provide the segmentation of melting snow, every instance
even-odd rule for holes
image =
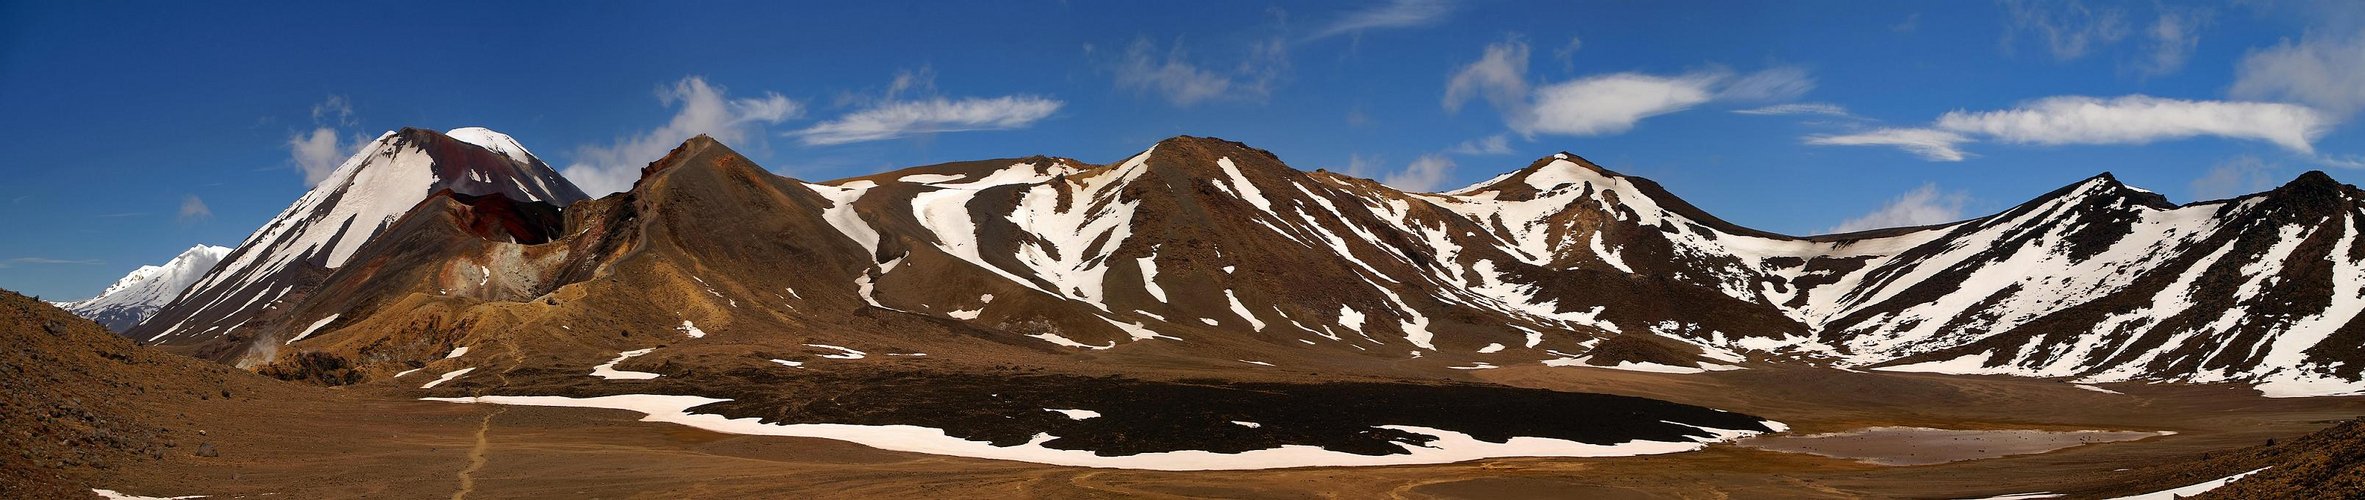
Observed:
[[[594,367],[590,375],[609,380],[642,380],[658,378],[662,375],[657,373],[616,370],[615,366],[628,359],[652,353],[657,348],[649,348],[637,350],[619,352],[619,356],[608,362]]]
[[[1097,346],[1080,343],[1059,335],[1051,333],[1040,333],[1027,336],[1043,340],[1060,346],[1100,350],[1109,349],[1115,347],[1115,342],[1111,341],[1105,346]]]
[[[475,370],[475,367],[470,367],[444,373],[437,379],[420,386],[421,389],[432,388],[460,377]]]
[[[801,367],[804,363],[797,361],[778,359],[771,359],[770,362],[790,367]]]
[[[93,488],[92,492],[102,498],[109,500],[181,500],[201,498],[205,498],[205,495],[176,496],[170,497],[156,497],[142,496],[126,494],[111,490]]]
[[[866,353],[856,350],[839,346],[820,344],[803,344],[807,346],[825,349],[835,350],[840,352],[833,354],[823,354],[819,356],[823,358],[847,360],[864,358]]]
[[[465,346],[458,347],[451,351],[444,359],[448,359],[457,358],[465,355],[469,351],[469,347]]]
[[[334,314],[317,321],[311,325],[294,337],[285,342],[285,344],[292,344],[293,342],[301,340],[311,335],[316,331],[338,318],[342,314]]]
[[[1061,414],[1072,420],[1082,420],[1094,418],[1101,416],[1099,412],[1090,410],[1076,409],[1063,409],[1045,408],[1046,411],[1056,412]]]
[[[2265,467],[2214,480],[2168,490],[2116,498],[2111,500],[2170,500],[2190,497],[2219,488],[2238,480],[2265,470],[2272,467]]]
[[[1244,421],[1230,421],[1230,423],[1244,427],[1251,428],[1261,428],[1261,424],[1256,422]]]
[[[423,399],[448,402],[621,409],[647,414],[641,421],[671,423],[732,434],[807,437],[841,440],[887,450],[1069,466],[1152,470],[1244,470],[1298,467],[1436,464],[1505,457],[1601,457],[1647,455],[1693,451],[1706,447],[1703,442],[1632,441],[1608,446],[1547,438],[1516,436],[1503,443],[1488,443],[1462,433],[1426,427],[1392,425],[1381,428],[1426,435],[1438,438],[1422,446],[1406,446],[1407,454],[1369,455],[1324,450],[1317,446],[1293,445],[1235,453],[1220,453],[1192,450],[1103,457],[1090,450],[1061,450],[1042,446],[1057,437],[1042,433],[1026,444],[1004,447],[949,436],[939,429],[906,425],[875,426],[842,424],[766,424],[758,418],[729,418],[719,415],[689,413],[689,408],[730,400],[691,396],[667,395],[619,395],[588,398],[549,396],[494,396]],[[1734,439],[1756,433],[1711,429],[1717,440]]]
[[[692,338],[702,338],[708,334],[699,329],[690,320],[684,320],[677,330]]]
[[[1232,289],[1225,289],[1225,295],[1229,302],[1230,307],[1234,313],[1243,318],[1251,325],[1251,330],[1260,332],[1264,329],[1266,324],[1255,316],[1237,296]]]

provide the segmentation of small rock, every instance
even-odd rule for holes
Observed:
[[[206,457],[210,458],[219,456],[218,450],[214,446],[209,443],[200,443],[195,453],[198,457]]]

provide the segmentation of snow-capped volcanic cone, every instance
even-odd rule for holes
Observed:
[[[240,245],[178,299],[127,333],[132,337],[179,348],[200,356],[231,361],[243,351],[234,348],[253,336],[253,328],[280,322],[315,322],[321,318],[283,318],[264,313],[287,301],[303,299],[329,273],[345,265],[357,250],[431,194],[442,190],[473,196],[500,196],[519,201],[541,201],[562,205],[586,198],[583,193],[508,137],[485,129],[460,129],[454,137],[429,130],[407,128],[382,135]]]
[[[162,265],[142,266],[123,277],[96,296],[79,301],[59,304],[61,308],[97,322],[112,331],[123,332],[155,313],[213,268],[231,249],[217,246],[199,245],[185,251]]]

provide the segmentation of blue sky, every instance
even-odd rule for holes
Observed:
[[[712,133],[782,175],[820,181],[933,162],[1045,154],[1113,162],[1174,134],[1217,136],[1269,149],[1298,168],[1348,171],[1412,189],[1458,188],[1563,149],[1660,182],[1697,205],[1742,225],[1795,234],[1982,216],[2104,170],[2181,202],[2262,190],[2317,168],[2350,183],[2365,177],[2365,128],[2354,124],[2365,105],[2365,8],[2354,2],[2269,1],[2219,5],[2172,2],[1406,2],[999,2],[830,5],[706,2],[512,2],[296,3],[0,2],[0,197],[0,287],[56,298],[88,297],[135,266],[158,263],[195,244],[235,245],[365,140],[391,128],[486,126],[512,135],[590,190],[617,183],[691,133]]]

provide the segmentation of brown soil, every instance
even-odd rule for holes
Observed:
[[[1949,428],[2174,430],[2179,434],[2146,440],[2082,446],[2051,453],[1913,467],[1886,467],[1823,457],[1720,446],[1696,453],[1609,459],[1505,459],[1443,465],[1365,468],[1324,468],[1190,473],[1072,468],[883,451],[829,440],[725,435],[670,425],[636,422],[640,415],[625,411],[451,404],[408,400],[409,394],[362,386],[328,397],[283,402],[202,400],[185,409],[194,424],[212,429],[220,458],[173,455],[155,463],[92,475],[92,486],[138,494],[244,496],[446,498],[470,481],[470,497],[941,497],[945,496],[1314,498],[1502,498],[1586,496],[1609,498],[1940,498],[2046,491],[2092,495],[2154,491],[2239,472],[2197,471],[2158,464],[2209,463],[2200,457],[2278,439],[2287,443],[2336,419],[2365,414],[2365,398],[2266,399],[2234,387],[2112,386],[2127,395],[2110,395],[2039,380],[1766,368],[1692,376],[1544,367],[1512,367],[1484,372],[1508,385],[1646,396],[1765,415],[1809,433],[1882,425],[1940,426]]]

